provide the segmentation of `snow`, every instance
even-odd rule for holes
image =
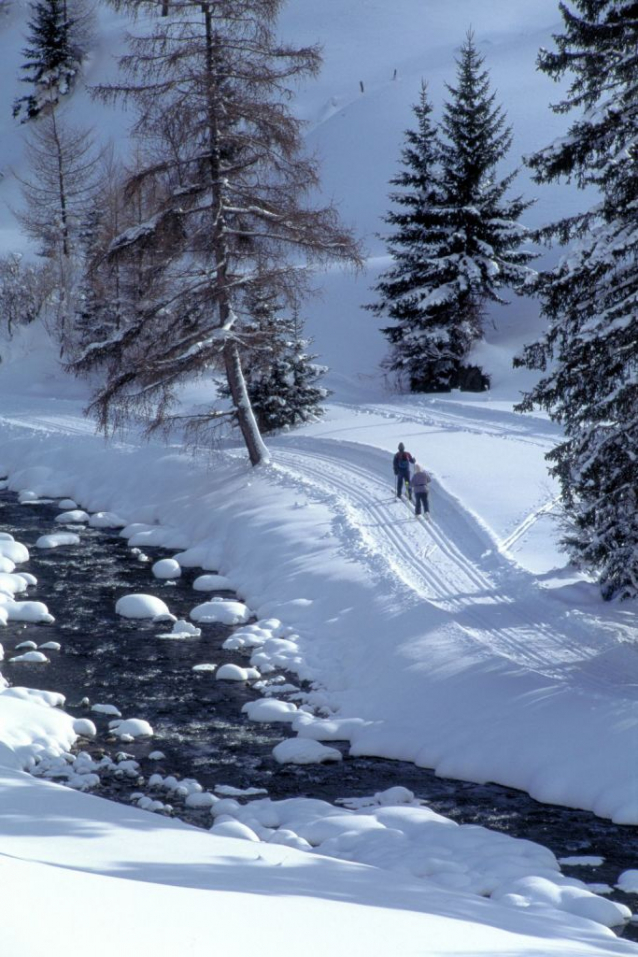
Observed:
[[[165,633],[161,633],[158,637],[166,639],[179,639],[200,637],[202,631],[190,622],[183,620],[176,620],[173,624],[171,632]]]
[[[249,620],[251,616],[250,610],[240,602],[227,600],[219,598],[215,598],[210,601],[197,605],[190,613],[191,618],[197,622],[216,622],[228,625],[240,624]]]
[[[119,718],[121,717],[121,713],[115,705],[106,703],[96,703],[91,705],[91,710],[96,713],[110,715]]]
[[[243,682],[256,679],[260,677],[259,672],[253,668],[245,668],[232,663],[225,663],[216,670],[216,679],[221,680]]]
[[[164,580],[172,580],[178,578],[181,574],[181,567],[178,562],[173,559],[162,559],[162,560],[155,562],[152,567],[153,574],[156,578]]]
[[[62,524],[77,524],[88,523],[90,518],[88,513],[79,509],[73,509],[59,514],[55,519],[56,522]]]
[[[35,601],[6,601],[5,605],[0,605],[0,612],[6,612],[9,620],[33,623],[51,623],[56,620],[49,612],[47,607],[43,602]]]
[[[35,548],[46,549],[52,549],[64,546],[80,544],[81,540],[77,534],[69,532],[60,532],[45,535],[38,538],[35,544]]]
[[[15,565],[27,562],[29,559],[29,553],[27,547],[21,543],[16,542],[11,539],[0,539],[0,555],[14,563]]]
[[[19,656],[15,656],[9,659],[9,662],[14,663],[22,662],[29,663],[47,663],[50,661],[44,653],[37,651],[28,651]]]
[[[149,737],[153,736],[153,730],[150,724],[146,721],[142,719],[115,719],[109,723],[109,729],[120,738],[126,738]]]
[[[126,526],[127,522],[116,514],[112,512],[98,511],[91,515],[89,519],[89,524],[91,527],[104,529],[117,528],[122,528]]]
[[[124,617],[134,619],[146,619],[171,620],[170,612],[165,602],[155,596],[144,594],[131,594],[122,597],[118,600],[115,607],[116,613]]]
[[[245,703],[242,707],[242,711],[247,714],[251,721],[262,722],[293,722],[298,713],[298,708],[291,702],[267,698],[259,700]]]
[[[97,736],[97,730],[95,724],[90,719],[84,718],[79,718],[74,721],[73,726],[73,730],[77,735],[91,738]]]
[[[27,583],[20,575],[7,573],[0,573],[0,593],[11,596],[11,597],[18,593],[21,593],[27,590]]]
[[[514,156],[548,143],[566,121],[546,108],[557,93],[534,68],[536,53],[559,24],[555,0],[451,4],[433,1],[301,4],[294,1],[284,11],[282,31],[306,43],[324,42],[326,66],[321,78],[301,90],[298,110],[308,121],[308,144],[321,152],[324,189],[363,238],[368,258],[363,275],[319,274],[323,295],[307,305],[308,331],[329,367],[333,395],[323,420],[268,440],[271,464],[251,471],[240,446],[224,440],[211,454],[141,440],[135,426],[107,445],[84,416],[86,385],[64,377],[38,323],[20,330],[1,347],[0,471],[25,506],[52,501],[93,528],[120,529],[131,549],[170,548],[177,567],[197,570],[194,591],[233,590],[243,601],[207,601],[192,611],[193,620],[238,626],[224,646],[250,659],[216,669],[244,682],[285,669],[312,686],[292,703],[274,683],[246,712],[251,719],[286,722],[293,734],[274,749],[286,761],[341,760],[341,752],[320,743],[339,741],[346,755],[394,756],[460,779],[499,782],[628,824],[638,824],[634,762],[638,730],[638,682],[634,607],[605,605],[587,577],[564,564],[554,522],[557,489],[543,458],[560,436],[544,415],[517,416],[512,409],[531,373],[511,370],[511,357],[538,329],[536,305],[524,299],[495,315],[475,358],[492,370],[492,392],[431,397],[392,395],[378,371],[387,346],[363,305],[387,259],[379,234],[404,132],[424,74],[437,102],[453,75],[452,58],[470,21],[515,131]],[[33,957],[47,928],[58,928],[72,901],[72,931],[46,932],[47,954],[69,954],[69,939],[97,954],[186,953],[233,947],[242,955],[334,954],[398,955],[631,955],[637,948],[607,931],[627,914],[561,870],[548,850],[481,829],[460,827],[413,802],[407,789],[391,789],[350,808],[309,801],[262,803],[219,787],[223,800],[163,777],[160,798],[185,789],[185,800],[215,813],[210,834],[144,811],[166,808],[154,795],[140,794],[137,807],[123,807],[75,791],[92,783],[90,763],[66,757],[90,721],[65,714],[61,695],[3,686],[0,690],[0,809],[3,880],[2,952]],[[391,455],[402,440],[432,474],[433,524],[418,522],[392,497]],[[12,169],[21,169],[24,147],[7,111],[0,119],[4,154],[0,247],[10,250],[24,245],[9,209],[20,201]],[[17,93],[25,10],[15,4],[0,28],[0,80],[9,100]],[[100,83],[112,69],[112,52],[124,27],[122,15],[100,6],[100,43],[87,66],[87,81]],[[119,138],[125,118],[91,101],[81,85],[72,100],[75,114]],[[530,226],[575,209],[581,198],[558,186],[541,191]],[[117,612],[134,619],[171,619],[167,605],[151,594],[120,598]],[[3,586],[0,621],[50,622],[45,603],[15,601]],[[28,547],[0,533],[1,574],[29,560]],[[111,730],[124,742],[153,731],[140,717],[118,721]],[[64,532],[40,536],[37,549],[80,544],[80,536]],[[160,638],[199,639],[201,628],[177,620]],[[195,382],[184,401],[205,407],[209,385]],[[625,871],[617,885],[636,894],[636,871]],[[45,776],[65,775],[74,791],[54,785]],[[524,173],[516,190],[536,194]],[[149,562],[148,589],[158,578]]]
[[[625,871],[620,875],[616,886],[626,893],[638,894],[638,869],[630,869]]]
[[[216,574],[199,575],[193,582],[193,589],[200,591],[229,590],[234,590],[233,585],[227,577]]]
[[[338,762],[342,760],[341,752],[334,748],[327,747],[314,740],[297,738],[290,738],[279,743],[273,750],[273,755],[279,764],[296,764],[300,765],[317,764],[328,762]]]

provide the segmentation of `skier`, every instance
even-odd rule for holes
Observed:
[[[398,450],[393,459],[393,465],[394,473],[397,478],[396,491],[397,498],[401,499],[403,484],[405,481],[408,498],[412,501],[412,496],[410,482],[410,464],[415,463],[415,459],[410,453],[406,451],[402,441],[398,446]]]
[[[413,476],[411,480],[411,487],[414,495],[415,507],[415,517],[421,515],[421,508],[423,508],[424,518],[430,521],[429,498],[428,492],[430,481],[430,475],[424,470],[420,464],[416,463]]]

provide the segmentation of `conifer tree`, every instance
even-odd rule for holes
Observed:
[[[416,127],[405,132],[406,143],[401,154],[403,168],[390,182],[401,189],[389,196],[397,208],[389,212],[385,221],[396,229],[385,241],[393,257],[393,267],[382,276],[375,287],[380,299],[369,307],[377,316],[388,315],[396,324],[382,329],[392,345],[392,351],[386,365],[402,378],[406,375],[411,391],[437,391],[447,389],[454,370],[455,355],[449,342],[454,323],[454,303],[441,291],[450,276],[449,264],[444,255],[448,234],[443,221],[443,193],[439,178],[440,145],[431,119],[432,107],[428,99],[426,84],[422,82],[419,101],[414,108]]]
[[[247,389],[259,428],[265,434],[284,428],[290,428],[320,417],[323,413],[322,404],[330,393],[317,383],[327,371],[326,367],[313,363],[317,356],[307,353],[311,341],[304,338],[302,322],[296,309],[291,316],[285,316],[268,297],[263,296],[250,308],[251,320],[242,326],[242,353]]]
[[[525,396],[518,409],[527,411],[537,404],[564,426],[565,439],[547,456],[559,481],[565,512],[563,543],[574,562],[597,575],[604,598],[638,596],[638,297],[638,149],[636,141],[638,106],[638,4],[624,0],[574,0],[570,8],[561,4],[564,31],[555,37],[557,51],[540,50],[539,68],[556,80],[570,73],[572,81],[564,98],[552,108],[559,113],[578,111],[567,136],[528,159],[538,182],[551,182],[563,178],[599,192],[595,203],[584,213],[559,220],[543,230],[545,235],[571,247],[556,268],[540,275],[538,288],[548,329],[543,338],[527,347],[516,363],[545,373],[536,387]]]
[[[531,202],[506,196],[516,171],[499,180],[496,169],[509,153],[512,137],[503,112],[490,91],[489,75],[469,33],[457,61],[457,87],[447,86],[451,99],[445,104],[440,137],[433,126],[424,85],[416,108],[417,130],[406,132],[407,145],[402,154],[404,171],[391,182],[403,189],[390,197],[403,209],[389,214],[387,221],[398,228],[388,241],[395,264],[376,286],[382,299],[371,308],[378,314],[386,311],[397,323],[383,330],[394,346],[389,368],[407,371],[412,391],[445,391],[468,382],[471,370],[476,372],[483,388],[489,380],[464,364],[474,343],[483,336],[485,302],[505,303],[501,291],[505,286],[520,291],[532,273],[527,265],[534,255],[520,247],[530,234],[518,221]]]
[[[518,197],[508,199],[507,194],[518,171],[499,178],[498,167],[507,158],[512,142],[512,133],[503,110],[496,102],[496,94],[490,91],[490,78],[470,30],[457,61],[457,86],[447,86],[451,98],[445,104],[441,127],[442,133],[441,180],[445,198],[444,222],[447,232],[447,242],[443,253],[450,275],[443,287],[456,318],[449,342],[460,372],[473,343],[483,337],[486,302],[506,304],[501,291],[508,287],[520,293],[533,274],[527,264],[535,257],[530,250],[521,247],[531,234],[518,220],[532,202]]]
[[[69,19],[65,0],[38,0],[32,6],[32,16],[29,22],[28,45],[23,51],[26,61],[21,70],[26,74],[22,79],[33,87],[32,92],[16,100],[13,109],[13,117],[20,117],[23,122],[37,117],[45,107],[55,107],[61,97],[72,89],[80,67],[79,53],[73,46],[71,29],[73,21]]]
[[[158,278],[118,341],[102,343],[101,355],[111,370],[93,405],[103,427],[140,406],[149,416],[150,428],[168,425],[177,383],[222,367],[232,395],[232,419],[239,427],[253,465],[268,458],[250,403],[241,364],[239,330],[244,304],[264,286],[288,307],[300,298],[306,279],[305,263],[334,261],[358,265],[361,257],[350,233],[341,226],[334,207],[312,208],[307,199],[317,183],[316,163],[302,155],[300,124],[286,105],[294,81],[317,71],[320,58],[315,48],[297,49],[277,43],[274,24],[282,0],[175,0],[164,17],[156,3],[125,2],[133,12],[150,12],[156,16],[155,28],[131,39],[131,52],[121,62],[123,82],[99,91],[107,99],[122,96],[136,107],[140,163],[125,187],[132,202],[141,191],[156,198],[142,224],[126,230],[112,243],[110,255],[128,263],[141,251],[152,250]],[[223,414],[214,409],[206,417],[212,422]]]

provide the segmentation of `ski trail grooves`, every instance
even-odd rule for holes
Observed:
[[[614,644],[608,635],[606,648],[600,645],[604,640],[585,629],[560,628],[555,607],[543,614],[551,597],[536,587],[533,578],[514,568],[503,555],[492,554],[489,571],[480,565],[486,542],[472,522],[435,482],[431,496],[436,519],[431,523],[418,522],[396,498],[387,452],[345,441],[297,436],[279,438],[273,446],[277,466],[296,484],[328,496],[338,524],[337,532],[345,548],[367,563],[378,574],[397,578],[414,593],[414,600],[423,599],[448,613],[472,639],[478,652],[486,656],[500,655],[517,664],[553,678],[572,681],[577,675],[577,664],[588,661],[587,676],[581,683],[588,688],[603,689],[615,681],[612,673],[596,666],[596,659]]]

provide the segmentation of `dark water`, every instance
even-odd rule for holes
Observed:
[[[56,504],[19,505],[14,494],[0,491],[0,531],[10,532],[30,549],[31,560],[17,569],[35,574],[39,584],[29,588],[28,598],[45,602],[57,621],[49,625],[10,622],[0,636],[8,660],[21,641],[59,641],[61,652],[49,651],[50,665],[3,662],[1,671],[11,684],[62,692],[67,698],[66,710],[78,717],[90,717],[98,728],[98,738],[83,748],[98,757],[124,751],[140,762],[140,773],[146,777],[155,772],[196,779],[208,791],[221,784],[242,788],[265,788],[272,799],[303,795],[328,800],[369,795],[398,784],[408,788],[435,810],[461,823],[473,823],[542,843],[558,856],[593,855],[605,858],[601,867],[563,867],[563,872],[591,883],[614,884],[623,870],[638,867],[638,828],[614,825],[589,813],[541,804],[521,792],[494,784],[481,785],[438,778],[434,773],[409,764],[381,759],[348,757],[346,744],[342,745],[343,763],[314,766],[278,765],[271,756],[272,749],[289,731],[287,726],[250,723],[241,712],[242,705],[260,694],[243,683],[217,681],[213,673],[192,671],[196,663],[238,661],[238,652],[226,652],[220,647],[233,628],[203,624],[200,639],[159,640],[157,624],[117,617],[114,606],[120,596],[134,592],[152,593],[164,599],[174,615],[183,618],[210,593],[194,592],[192,582],[202,571],[185,569],[176,584],[154,579],[151,563],[168,554],[158,549],[132,550],[116,531],[83,529],[80,545],[41,550],[33,547],[39,536],[61,528],[53,521],[61,510]],[[155,737],[121,745],[108,731],[109,717],[92,712],[84,700],[115,705],[125,717],[145,718],[154,727]],[[105,774],[96,793],[127,802],[138,786],[135,778]],[[190,810],[173,801],[175,814],[196,825],[210,826],[210,812]],[[633,908],[635,899],[614,890],[613,898]],[[638,924],[630,923],[623,936],[638,941]],[[147,756],[158,749],[166,756],[159,762]]]

